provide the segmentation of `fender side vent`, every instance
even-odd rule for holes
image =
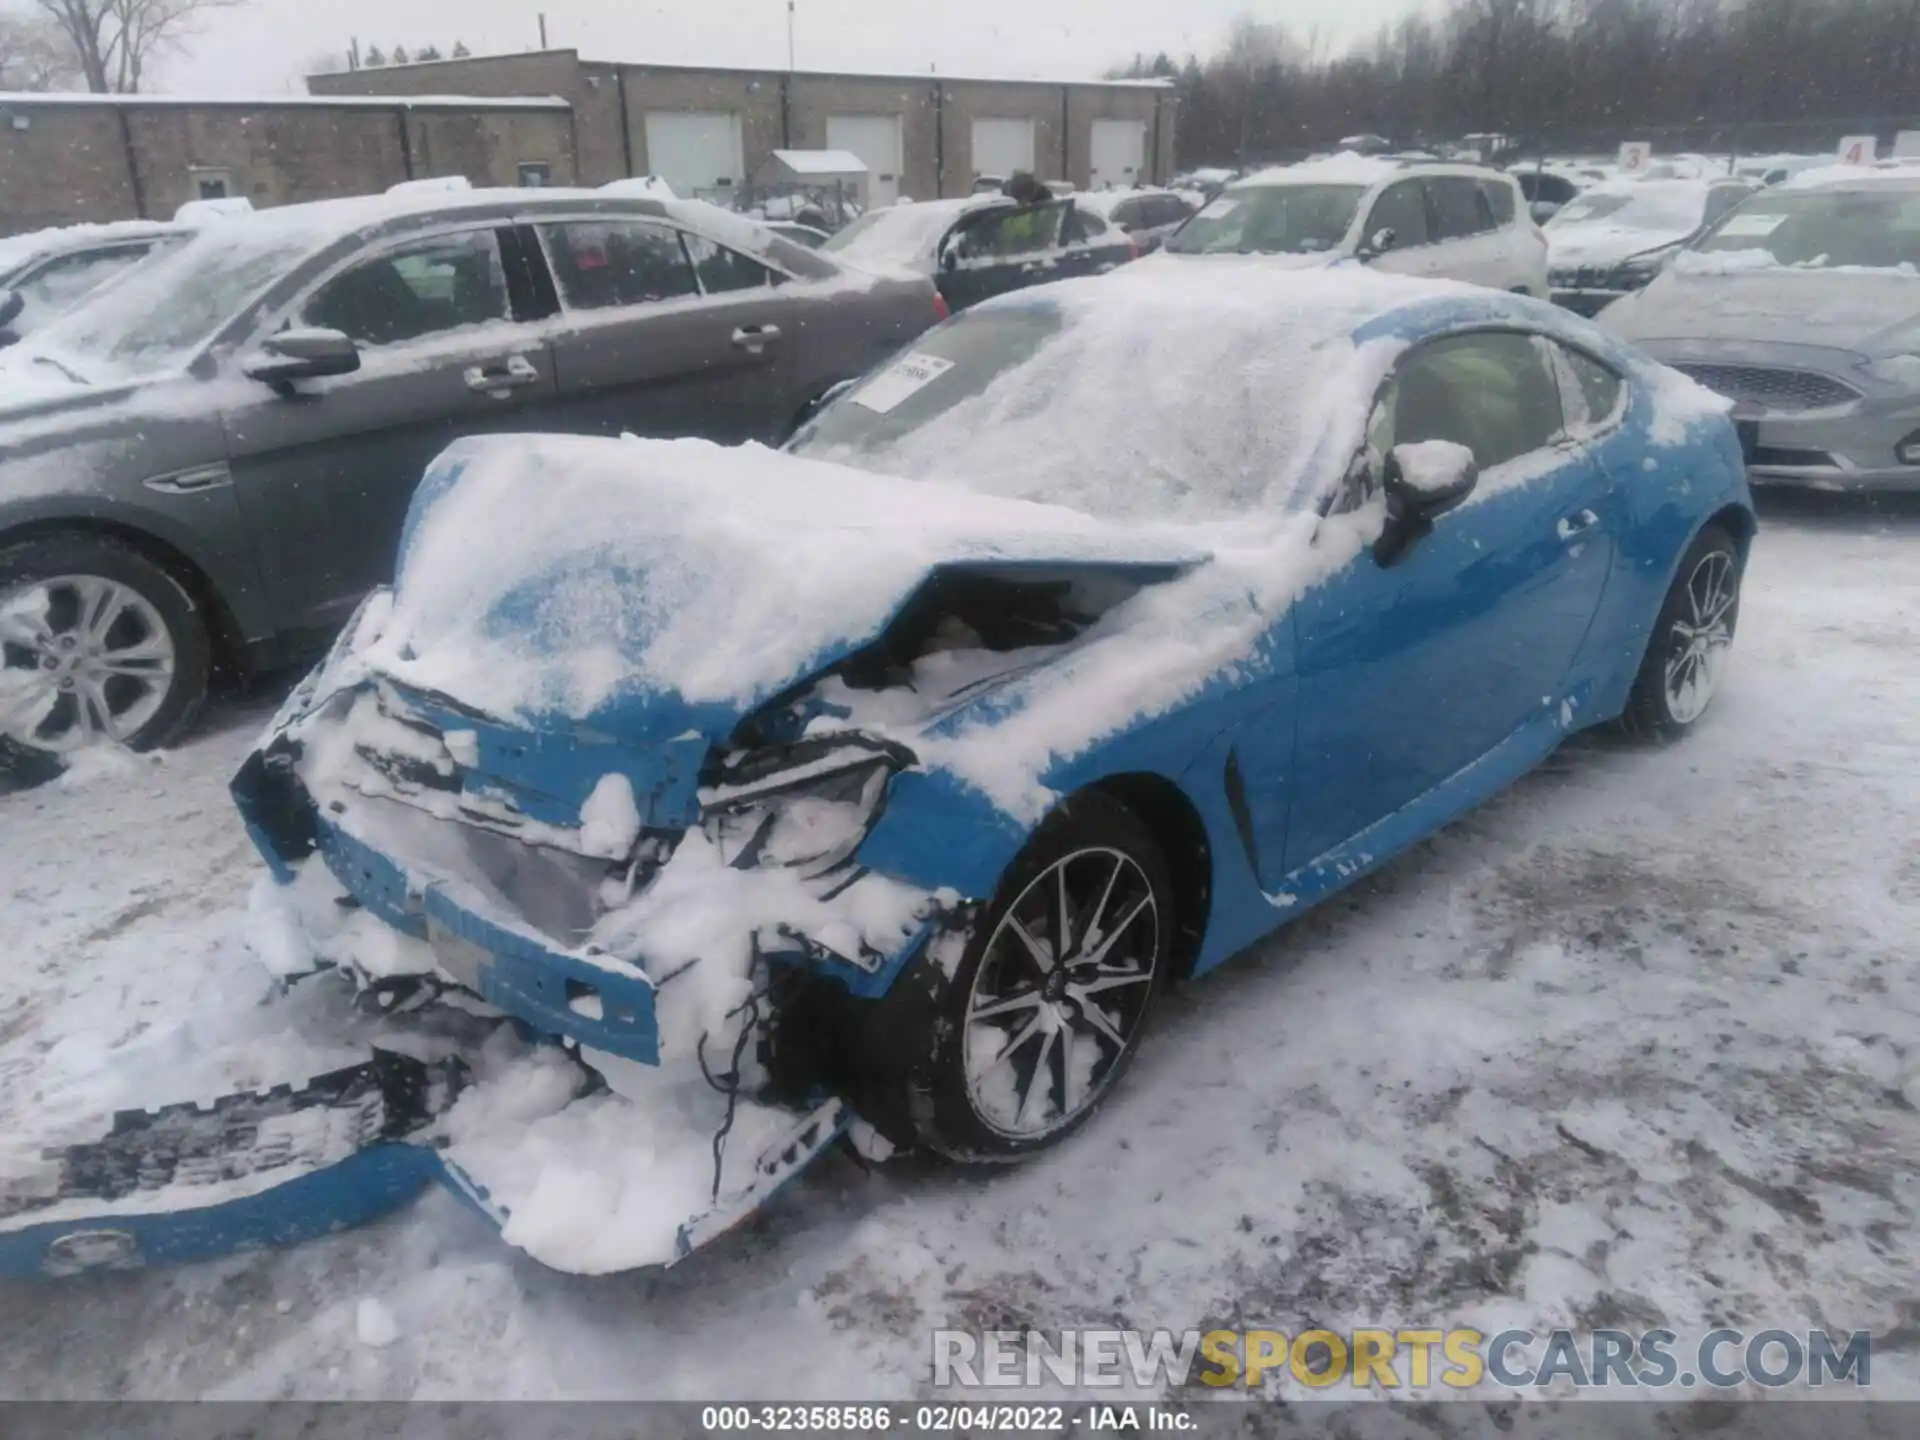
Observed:
[[[1230,750],[1224,769],[1224,784],[1226,796],[1235,826],[1249,865],[1256,877],[1260,874],[1259,858],[1243,776],[1236,750]]]

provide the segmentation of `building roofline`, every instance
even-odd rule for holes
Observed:
[[[791,72],[776,66],[747,66],[585,58],[570,48],[511,52],[375,67],[380,73],[404,72],[454,64],[525,58],[531,56],[571,55],[582,66],[682,73],[757,76],[789,74],[809,79],[1019,85],[1053,88],[1072,87],[1169,91],[1175,87],[1171,79],[1118,79],[1011,76],[992,76],[938,72],[863,71],[839,69],[797,69]],[[310,83],[363,72],[347,71],[307,76]]]
[[[572,109],[569,101],[557,96],[365,95],[287,95],[265,96],[175,94],[105,94],[85,92],[0,92],[0,108],[48,107],[167,108],[191,107],[335,109],[340,108],[402,109],[484,109],[562,111]]]

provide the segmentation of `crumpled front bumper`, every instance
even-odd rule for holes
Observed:
[[[441,975],[541,1033],[642,1064],[660,1064],[659,990],[679,974],[662,966],[656,981],[643,954],[611,955],[588,940],[595,889],[617,866],[570,851],[565,809],[539,786],[564,794],[566,787],[529,772],[527,755],[544,744],[551,773],[571,772],[575,790],[600,773],[630,773],[643,806],[685,826],[698,764],[685,753],[639,755],[596,737],[564,742],[435,708],[432,697],[405,695],[410,711],[442,726],[459,725],[463,746],[483,762],[465,791],[485,800],[486,823],[423,811],[398,798],[311,792],[300,771],[301,749],[331,722],[326,711],[375,682],[351,675],[349,686],[310,685],[286,707],[239,770],[231,789],[252,838],[278,879],[289,884],[312,862],[322,863],[353,902],[401,934],[426,944]],[[771,964],[804,964],[835,979],[853,996],[881,996],[944,923],[950,907],[930,893],[914,924],[880,950],[783,924],[759,926],[750,935],[755,951]],[[850,909],[866,890],[897,883],[857,870],[843,882]],[[529,835],[501,833],[503,804]]]

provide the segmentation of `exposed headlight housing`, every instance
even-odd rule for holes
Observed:
[[[1896,455],[1901,464],[1908,465],[1920,465],[1920,430],[1916,430],[1900,441],[1896,446]]]
[[[734,868],[791,868],[811,877],[837,868],[852,856],[879,817],[891,777],[914,760],[902,747],[858,736],[832,736],[771,750],[753,751],[723,765],[713,783],[700,789],[703,833]]]

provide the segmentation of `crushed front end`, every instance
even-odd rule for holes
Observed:
[[[851,1127],[871,1154],[887,1144],[859,1121],[812,1037],[782,1034],[782,1024],[809,1025],[834,1008],[823,989],[853,1005],[878,1000],[909,963],[969,910],[955,894],[910,885],[860,866],[856,852],[913,755],[898,743],[848,731],[809,738],[741,725],[726,733],[649,734],[643,709],[618,738],[578,724],[509,724],[376,673],[359,656],[371,623],[362,619],[276,718],[233,782],[238,807],[277,881],[280,968],[335,968],[367,987],[415,977],[509,1016],[534,1057],[491,1083],[483,1073],[430,1137],[453,1184],[501,1223],[508,1239],[561,1268],[595,1271],[673,1260],[748,1210]]]

